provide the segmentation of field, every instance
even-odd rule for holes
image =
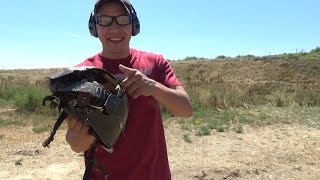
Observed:
[[[191,118],[173,118],[163,109],[164,122],[170,165],[173,179],[182,180],[237,179],[320,179],[320,49],[317,48],[309,53],[286,54],[266,57],[242,56],[234,58],[220,56],[214,60],[208,60],[193,58],[188,58],[183,61],[171,62],[178,77],[190,95],[195,113]],[[41,143],[47,136],[53,125],[57,113],[51,112],[40,105],[41,98],[48,93],[45,83],[44,77],[59,71],[61,69],[44,69],[40,70],[0,70],[0,168],[0,179],[81,179],[84,171],[83,155],[72,152],[64,139],[66,129],[65,124],[59,131],[49,149],[41,147]]]

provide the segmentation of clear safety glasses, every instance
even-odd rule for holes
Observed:
[[[96,21],[96,23],[102,26],[109,26],[113,23],[114,19],[118,25],[123,26],[127,25],[131,23],[132,19],[130,15],[125,15],[113,16],[99,15],[101,16],[97,16]]]

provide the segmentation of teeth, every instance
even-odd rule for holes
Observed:
[[[122,38],[110,38],[111,41],[118,41],[122,40]]]

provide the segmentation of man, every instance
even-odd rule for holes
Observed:
[[[115,143],[113,152],[107,152],[102,146],[98,146],[94,155],[95,162],[99,167],[95,166],[90,170],[90,179],[101,179],[106,178],[112,180],[167,180],[171,179],[164,133],[160,109],[160,104],[168,110],[172,115],[182,117],[188,117],[192,115],[192,109],[189,97],[177,79],[169,63],[160,55],[145,52],[130,48],[129,43],[132,35],[137,35],[140,29],[139,22],[134,9],[128,0],[98,0],[95,5],[93,13],[90,18],[89,24],[89,28],[92,35],[100,39],[102,46],[102,52],[90,57],[78,65],[83,66],[94,66],[105,69],[113,74],[121,80],[121,84],[128,96],[129,104],[129,112],[127,122],[123,131]],[[88,155],[90,148],[95,141],[94,137],[88,133],[89,127],[71,117],[67,117],[68,129],[66,136],[66,140],[73,151],[78,152],[85,151],[85,159],[88,163]]]

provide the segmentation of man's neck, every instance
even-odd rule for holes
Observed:
[[[104,50],[102,50],[102,56],[109,59],[122,59],[127,58],[130,54],[130,50],[128,47],[128,50],[123,51],[115,52]]]

